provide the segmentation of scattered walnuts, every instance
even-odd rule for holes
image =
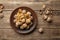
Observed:
[[[53,11],[52,13],[51,8],[48,7],[47,9],[46,5],[43,5],[43,9],[42,13],[40,9],[40,12],[44,20],[48,22],[52,22],[52,21],[53,13],[52,15]]]

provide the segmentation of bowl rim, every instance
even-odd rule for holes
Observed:
[[[38,23],[38,19],[36,14],[32,9],[28,7],[22,6],[23,7],[19,7],[14,10],[13,11],[10,16],[10,24],[11,26],[17,33],[22,34],[28,34],[32,32],[33,32],[33,31],[36,27]],[[31,11],[33,15],[32,15],[35,19],[34,18],[35,21],[33,27],[32,25],[32,29],[31,27],[29,31],[23,31],[23,32],[19,30],[18,32],[18,29],[15,28],[12,20],[13,20],[13,16],[15,11],[16,13],[18,9],[25,9],[30,10],[30,13]]]

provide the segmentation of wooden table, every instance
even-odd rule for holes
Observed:
[[[60,40],[60,0],[0,0],[0,3],[4,5],[5,8],[4,8],[2,13],[4,14],[4,18],[2,19],[0,19],[0,40]],[[10,20],[10,15],[14,9],[18,8],[19,7],[21,6],[26,6],[32,8],[36,13],[38,17],[38,26],[35,27],[37,27],[35,31],[32,33],[28,35],[22,35],[17,33],[11,28],[9,20]],[[45,4],[51,7],[51,9],[52,7],[54,11],[53,15],[54,14],[53,21],[54,22],[50,24],[48,23],[43,21],[42,17],[39,13],[39,9],[40,11],[42,9],[42,5]],[[44,33],[42,34],[39,33],[38,30],[41,26],[42,27],[44,28]]]

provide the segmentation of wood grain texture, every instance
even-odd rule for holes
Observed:
[[[42,2],[38,0],[40,2],[34,2],[35,0],[31,2],[28,1],[30,0],[26,1],[28,0],[24,1],[26,0],[22,1],[24,0],[19,1],[19,0],[16,1],[12,0],[7,0],[9,1],[5,0],[6,1],[1,0],[0,3],[4,5],[5,7],[5,9],[11,10],[9,9],[14,10],[14,9],[19,7],[22,6],[26,6],[31,8],[35,10],[39,10],[42,9],[42,5],[45,4],[49,5],[47,6],[52,6],[53,10],[60,10],[59,3],[60,5],[60,1],[59,0],[55,1],[57,0],[48,0],[44,2]],[[57,6],[56,7],[56,5],[57,5]]]
[[[46,40],[56,38],[60,38],[60,30],[59,32],[60,29],[43,29],[45,30],[43,35],[42,33],[41,35],[38,31],[38,29],[37,29],[32,33],[28,35],[24,35],[18,34],[12,29],[0,29],[1,34],[0,32],[0,37],[1,39],[14,40],[18,40],[16,39],[21,40],[35,40],[33,39],[37,40],[41,40],[40,39],[42,40]],[[2,35],[2,33],[3,33],[3,34]]]
[[[0,19],[0,40],[60,40],[60,0],[7,0],[3,1],[5,0],[0,0],[0,3],[3,4],[5,8],[4,8],[2,13],[4,14],[4,18],[2,19]],[[38,25],[35,31],[32,33],[28,35],[22,35],[15,32],[10,25],[9,19],[10,21],[10,16],[13,10],[21,6],[26,6],[31,8],[36,12],[38,19]],[[54,11],[53,15],[54,13],[53,19],[53,23],[50,24],[44,21],[43,21],[42,17],[39,13],[39,9],[40,11],[42,9],[42,5],[45,4],[51,7],[51,9],[52,7]],[[41,26],[42,27],[44,28],[44,33],[42,34],[39,33],[38,30]]]
[[[56,12],[54,13],[55,15],[53,16],[53,22],[50,24],[46,22],[43,21],[42,16],[39,14],[39,11],[35,11],[37,15],[38,18],[38,27],[37,28],[39,28],[39,25],[40,27],[44,27],[44,28],[60,28],[60,16],[58,16],[59,14],[58,13],[57,14],[55,14]],[[11,15],[12,11],[3,11],[3,14],[4,14],[4,18],[0,20],[0,28],[11,28],[11,26],[10,26],[10,15]],[[60,13],[60,12],[59,12]],[[3,25],[4,24],[4,25]]]

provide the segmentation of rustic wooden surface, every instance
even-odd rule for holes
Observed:
[[[0,19],[0,40],[60,40],[60,0],[0,0],[0,3],[3,4],[5,8],[4,8],[2,13],[4,14],[4,18],[2,19]],[[35,31],[32,33],[28,35],[22,35],[17,33],[11,28],[9,20],[10,20],[10,15],[14,9],[18,8],[19,7],[21,6],[26,6],[32,8],[36,13],[38,17],[38,25]],[[45,4],[46,4],[52,8],[54,9],[52,10],[55,10],[53,14],[54,14],[53,21],[54,19],[53,23],[49,24],[43,21],[41,17],[43,16],[39,15],[39,10],[42,9],[42,5]],[[41,26],[42,27],[44,28],[44,33],[42,34],[39,33],[38,30]]]

